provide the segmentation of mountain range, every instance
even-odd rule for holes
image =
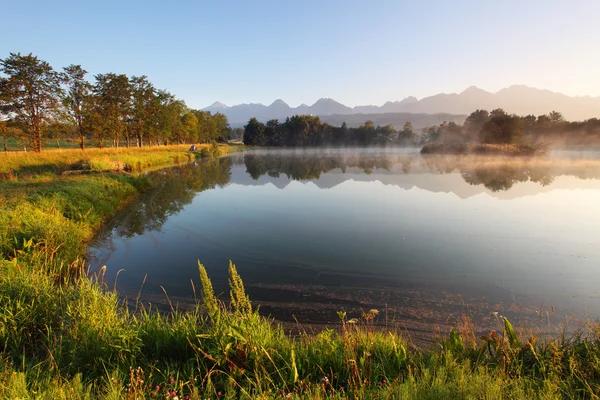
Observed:
[[[522,115],[535,115],[546,114],[553,110],[561,112],[566,119],[574,121],[600,117],[600,97],[573,97],[554,92],[521,85],[514,85],[494,93],[472,86],[461,92],[448,94],[442,93],[420,99],[411,96],[399,101],[389,101],[381,106],[369,105],[349,107],[329,98],[321,98],[310,106],[303,104],[295,108],[291,107],[281,99],[276,100],[269,106],[257,103],[243,104],[230,106],[217,102],[202,110],[226,114],[232,127],[243,126],[252,116],[264,122],[270,119],[283,120],[287,117],[297,114],[310,114],[320,116],[322,120],[332,123],[345,120],[343,116],[355,115],[359,117],[347,121],[349,126],[357,126],[369,119],[373,115],[379,115],[379,119],[386,119],[384,114],[447,114],[439,117],[449,121],[462,122],[466,116],[476,109],[488,109],[503,108],[506,112]],[[394,125],[399,124],[398,118],[388,116]],[[419,124],[412,123],[417,129]]]

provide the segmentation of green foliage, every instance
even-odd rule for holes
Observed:
[[[65,108],[65,113],[67,120],[74,127],[74,132],[79,139],[81,150],[84,150],[86,137],[84,120],[91,105],[93,100],[91,96],[91,90],[92,86],[85,80],[86,71],[79,65],[71,65],[65,67],[62,76],[63,81],[67,88],[63,100],[63,104]]]
[[[520,139],[522,135],[522,131],[520,118],[515,115],[509,115],[502,110],[498,109],[493,111],[490,115],[490,119],[484,123],[479,134],[480,143],[490,143],[494,144],[505,143],[517,143]]]
[[[248,123],[244,128],[244,132],[243,141],[245,145],[252,146],[261,146],[267,144],[267,141],[265,137],[265,128],[264,124],[260,122],[255,118],[251,118]]]
[[[200,280],[202,288],[202,295],[203,305],[208,314],[213,320],[216,319],[219,313],[219,307],[212,285],[205,268],[198,260],[198,265],[200,276]]]
[[[44,137],[55,139],[59,148],[61,141],[77,141],[80,149],[84,151],[86,140],[101,148],[107,145],[117,148],[121,145],[142,147],[147,144],[168,144],[171,140],[180,143],[209,143],[213,141],[226,143],[229,130],[227,117],[222,114],[188,109],[183,101],[177,99],[167,91],[156,89],[146,76],[128,76],[124,74],[106,73],[96,75],[92,84],[85,79],[87,72],[79,65],[70,65],[61,73],[56,72],[49,64],[30,54],[26,56],[12,53],[0,62],[0,70],[6,77],[0,78],[1,93],[0,100],[0,137],[3,143],[3,150],[8,151],[8,138],[23,140],[27,148],[40,152],[44,144]]]
[[[247,295],[246,295],[244,286],[241,277],[240,277],[234,264],[230,260],[229,265],[229,284],[231,288],[230,293],[231,307],[232,305],[233,310],[243,316],[249,316],[252,312],[251,303]]]
[[[0,70],[6,77],[0,78],[0,112],[11,116],[13,122],[23,127],[27,139],[34,151],[41,152],[42,136],[51,122],[56,119],[60,105],[60,99],[63,92],[60,86],[61,77],[47,62],[40,60],[31,54],[25,55],[10,53],[9,57],[0,60]]]

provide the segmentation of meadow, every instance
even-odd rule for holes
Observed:
[[[497,315],[498,329],[478,338],[468,319],[427,348],[417,348],[401,332],[376,328],[379,310],[366,310],[360,318],[349,318],[340,311],[336,329],[290,336],[271,319],[259,315],[245,292],[243,282],[234,264],[229,264],[229,298],[216,298],[209,276],[199,260],[198,271],[202,287],[196,288],[196,307],[183,312],[174,305],[168,314],[141,303],[127,308],[105,282],[102,272],[89,275],[83,257],[89,240],[102,225],[138,195],[153,188],[152,178],[138,172],[205,158],[206,163],[218,162],[217,157],[232,150],[228,146],[204,147],[194,154],[187,151],[188,145],[131,149],[54,150],[39,154],[18,153],[0,154],[0,377],[0,398],[71,399],[203,399],[207,398],[312,399],[443,399],[528,399],[597,398],[600,391],[600,326],[590,322],[573,333],[543,339],[518,334],[507,318]]]

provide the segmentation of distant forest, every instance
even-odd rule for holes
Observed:
[[[344,123],[340,126],[333,126],[321,121],[318,116],[304,115],[297,115],[287,118],[282,124],[277,120],[270,120],[265,124],[252,117],[244,128],[243,135],[244,144],[256,146],[290,147],[305,146],[419,146],[430,143],[454,144],[475,143],[503,144],[508,143],[549,143],[571,145],[594,143],[600,144],[600,119],[594,118],[579,122],[567,122],[560,112],[554,111],[537,117],[533,115],[521,116],[506,113],[503,109],[496,109],[490,112],[486,110],[476,110],[467,117],[463,125],[452,122],[444,122],[440,125],[425,127],[418,133],[408,121],[401,130],[397,130],[391,125],[380,126],[368,121],[356,128],[350,128]]]
[[[99,147],[109,145],[142,146],[152,144],[225,142],[230,134],[227,118],[223,114],[191,109],[186,106],[184,102],[165,90],[159,90],[144,76],[130,76],[112,73],[97,74],[91,82],[87,80],[87,72],[79,65],[70,65],[58,71],[44,61],[31,54],[25,55],[11,53],[6,59],[0,59],[0,138],[6,151],[8,138],[15,139],[34,151],[41,151],[45,141],[52,139],[76,141],[82,150],[89,143]]]

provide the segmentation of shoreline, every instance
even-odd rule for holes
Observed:
[[[488,392],[510,396],[517,390],[526,397],[565,393],[594,393],[598,386],[593,380],[582,388],[581,379],[561,367],[569,364],[586,373],[596,371],[589,361],[598,359],[597,337],[600,326],[585,325],[589,334],[548,337],[510,325],[511,314],[491,316],[486,302],[468,310],[486,320],[489,332],[462,318],[465,306],[473,303],[471,299],[449,294],[443,303],[435,298],[436,289],[422,290],[415,297],[414,286],[398,284],[395,300],[385,296],[385,291],[361,277],[353,277],[357,283],[335,287],[336,276],[320,272],[311,283],[264,281],[230,264],[231,296],[239,302],[232,304],[218,303],[205,269],[200,266],[201,286],[197,296],[180,297],[143,291],[141,301],[153,300],[154,307],[127,308],[118,296],[135,299],[140,291],[110,290],[105,281],[92,274],[79,275],[63,265],[87,250],[91,238],[152,185],[144,179],[113,173],[63,177],[47,172],[39,176],[0,182],[7,190],[0,194],[0,228],[0,248],[4,253],[0,295],[2,304],[0,379],[0,396],[10,398],[73,392],[73,397],[94,398],[102,396],[148,398],[152,397],[231,398],[318,398],[394,398],[407,393],[462,393],[477,397]],[[228,293],[222,283],[228,281],[226,271],[211,271],[222,302]],[[540,377],[539,371],[552,368],[553,375]],[[433,383],[428,376],[443,376],[441,383]],[[261,314],[249,310],[250,302],[261,310]],[[220,163],[207,163],[207,174]],[[169,182],[170,174],[160,174],[163,183]],[[202,181],[203,174],[193,174],[194,179]],[[479,389],[471,383],[476,382],[486,389]]]
[[[441,298],[436,288],[417,289],[411,285],[396,288],[377,286],[340,286],[260,283],[245,279],[244,286],[254,308],[264,317],[270,319],[275,326],[279,325],[292,337],[306,332],[315,336],[325,329],[340,330],[341,326],[338,312],[345,312],[348,318],[359,318],[374,308],[380,313],[372,322],[376,330],[396,332],[418,348],[429,349],[457,327],[469,324],[479,337],[502,328],[501,317],[508,317],[521,333],[551,338],[560,334],[569,321],[581,325],[585,322],[585,318],[568,309],[536,306],[534,300],[523,298],[517,299],[507,294],[504,301],[491,300],[478,295],[467,296],[461,293],[444,292]],[[124,303],[132,311],[144,306],[168,315],[174,309],[181,311],[194,310],[201,301],[192,294],[179,295],[162,286],[158,290],[145,281],[138,290],[128,289],[117,283],[116,292]],[[215,291],[221,294],[218,298],[224,301],[228,294],[222,283],[217,283]],[[106,287],[113,287],[114,282],[105,282]]]

